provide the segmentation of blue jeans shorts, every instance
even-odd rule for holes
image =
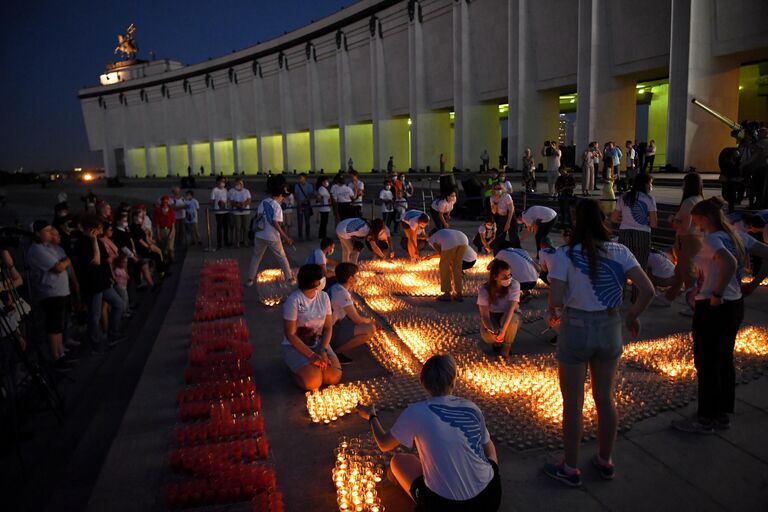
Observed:
[[[607,310],[591,312],[570,308],[566,308],[561,318],[558,337],[557,360],[565,364],[577,364],[586,363],[594,359],[605,361],[611,361],[620,357],[623,351],[622,320],[618,310]]]

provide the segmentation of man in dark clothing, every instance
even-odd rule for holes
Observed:
[[[558,200],[560,212],[559,217],[561,220],[561,226],[567,227],[571,225],[571,209],[573,205],[574,191],[576,184],[574,178],[570,175],[565,167],[561,166],[559,169],[559,175],[555,183],[555,190],[558,196]]]

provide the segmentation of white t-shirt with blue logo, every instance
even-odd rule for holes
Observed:
[[[474,403],[463,398],[447,395],[434,397],[409,405],[398,418],[390,432],[404,447],[411,448],[416,444],[424,474],[425,485],[433,492],[446,499],[461,501],[471,499],[483,491],[493,478],[493,470],[482,448],[491,439],[482,413]]]
[[[336,233],[339,238],[348,240],[354,238],[364,238],[370,233],[370,226],[364,219],[358,218],[350,218],[340,221],[336,228]]]
[[[550,272],[553,267],[556,251],[558,249],[551,247],[546,247],[539,250],[538,257],[539,263],[544,271]]]
[[[564,246],[557,249],[553,265],[549,272],[549,278],[565,282],[566,286],[563,303],[567,307],[588,311],[599,311],[620,308],[622,301],[627,272],[640,264],[626,246],[612,242],[603,242],[597,267],[597,276],[592,280],[590,273],[588,256],[579,244],[572,248]]]
[[[416,230],[418,226],[418,221],[419,217],[425,213],[418,210],[409,210],[405,212],[402,218],[402,222],[407,223],[412,230]]]
[[[737,260],[737,269],[723,293],[723,300],[737,300],[742,297],[740,281],[744,274],[744,260],[739,261],[736,252],[734,243],[725,231],[718,231],[704,236],[702,248],[696,256],[694,260],[695,265],[698,270],[699,278],[698,284],[699,290],[696,296],[696,300],[702,300],[709,299],[714,291],[719,277],[719,266],[714,258],[716,253],[721,249],[727,249]],[[756,241],[752,236],[738,232],[745,254],[755,245]]]
[[[467,246],[469,243],[468,237],[462,231],[446,228],[438,230],[428,238],[428,242],[432,245],[436,244],[440,246],[441,251],[446,251],[461,246]]]
[[[264,221],[264,229],[255,232],[255,237],[265,240],[276,242],[280,242],[280,234],[273,225],[273,222],[283,222],[283,211],[281,205],[277,201],[270,197],[262,200],[257,209],[257,217],[263,215]]]
[[[657,210],[655,199],[640,191],[637,195],[635,203],[631,206],[625,203],[626,193],[618,199],[616,208],[621,212],[621,220],[620,229],[626,229],[651,232],[650,219],[650,212],[656,212]]]
[[[510,267],[510,271],[512,278],[520,283],[534,282],[538,280],[538,272],[533,260],[526,250],[519,248],[510,248],[500,251],[495,258],[506,262]]]
[[[327,264],[327,259],[325,254],[322,249],[314,249],[305,262],[305,264],[314,264],[319,265],[325,268]]]

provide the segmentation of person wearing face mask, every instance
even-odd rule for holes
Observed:
[[[234,187],[228,191],[228,200],[232,211],[230,220],[232,233],[231,240],[235,247],[247,247],[248,243],[247,235],[250,217],[250,208],[252,199],[250,191],[244,187],[244,183],[242,179],[236,179]]]
[[[402,197],[406,199],[412,196],[414,192],[414,188],[411,182],[407,180],[405,174],[401,172],[397,174],[397,178],[393,184],[397,198],[398,191]]]
[[[217,180],[214,188],[212,189],[210,198],[216,224],[217,249],[221,249],[223,245],[230,246],[229,233],[229,219],[227,207],[228,197],[226,186],[226,179],[221,175]]]
[[[401,222],[404,234],[404,244],[411,260],[417,260],[420,258],[419,253],[419,243],[420,237],[423,237],[425,228],[429,225],[429,216],[424,212],[417,210],[409,210],[404,213]]]
[[[483,224],[478,227],[478,231],[473,240],[473,244],[477,247],[478,252],[484,252],[487,254],[492,254],[492,245],[495,240],[497,232],[495,221],[493,217],[488,217]]]
[[[328,292],[331,298],[331,303],[333,314],[333,332],[330,345],[341,364],[350,364],[353,360],[346,356],[348,352],[370,341],[378,329],[373,319],[361,316],[356,309],[350,293],[353,288],[358,282],[358,266],[352,263],[340,263],[336,268],[336,275],[337,283],[330,287]]]
[[[493,248],[494,254],[508,246],[515,247],[520,247],[520,241],[518,233],[518,226],[515,215],[514,203],[510,194],[505,192],[501,183],[494,184],[490,207],[496,226],[496,237]]]
[[[319,227],[318,232],[318,238],[323,239],[327,238],[327,229],[328,221],[331,210],[331,194],[329,188],[329,183],[328,178],[324,176],[320,176],[317,181],[315,186],[316,192],[317,207]]]
[[[682,432],[701,434],[714,434],[716,430],[727,430],[730,425],[730,415],[734,413],[735,397],[735,372],[733,355],[736,335],[744,318],[744,296],[750,295],[768,275],[768,265],[763,265],[760,271],[747,284],[741,285],[746,260],[749,255],[768,258],[768,247],[747,234],[736,232],[724,214],[725,201],[718,197],[698,202],[691,210],[691,222],[703,233],[702,248],[694,259],[700,278],[696,292],[692,329],[693,350],[698,384],[697,413],[689,418],[673,422],[672,426]]]
[[[449,227],[449,221],[457,198],[457,194],[456,190],[448,191],[432,202],[431,207],[431,213],[434,220],[436,229],[444,229]]]
[[[506,176],[504,173],[501,173],[498,180],[502,187],[505,192],[506,193],[511,195],[513,192],[513,186],[511,182]]]
[[[616,208],[612,215],[612,221],[619,224],[619,243],[628,247],[644,270],[647,266],[651,243],[651,230],[657,228],[657,208],[655,200],[650,194],[652,187],[652,178],[650,174],[637,174],[631,190],[618,198]],[[637,290],[633,285],[631,302],[636,300]]]
[[[268,251],[276,258],[282,270],[284,279],[293,281],[293,277],[290,264],[284,250],[282,240],[289,246],[293,246],[293,241],[282,228],[283,211],[280,203],[289,192],[283,186],[275,184],[271,193],[271,197],[262,200],[257,209],[256,216],[252,222],[254,228],[253,251],[249,267],[248,279],[245,283],[247,287],[253,286],[264,254]]]
[[[488,266],[489,276],[487,283],[480,287],[478,291],[477,303],[479,310],[481,327],[480,332],[482,340],[493,347],[494,352],[499,353],[507,359],[521,322],[518,312],[520,297],[520,284],[512,278],[509,265],[504,261],[495,258]]]
[[[394,227],[394,195],[392,190],[391,181],[388,180],[384,182],[384,187],[379,194],[379,199],[381,206],[381,211],[382,219],[387,227],[392,228]]]
[[[176,225],[175,213],[170,204],[170,200],[169,196],[162,196],[159,206],[155,207],[154,218],[154,223],[156,231],[155,237],[164,257],[169,263],[174,261],[175,224]]]
[[[404,215],[408,209],[408,203],[403,191],[402,188],[394,187],[394,202],[393,225],[393,233],[397,234]]]
[[[339,223],[336,228],[336,233],[342,247],[342,262],[348,262],[357,263],[358,258],[364,242],[368,236],[371,230],[370,225],[367,220],[361,218],[353,217],[344,220]]]
[[[300,268],[297,275],[298,289],[289,295],[282,307],[284,332],[282,347],[283,357],[297,384],[303,391],[315,391],[323,385],[334,385],[341,381],[342,373],[341,366],[330,345],[332,335],[333,315],[330,297],[323,290],[326,284],[322,269],[319,265],[307,264]]]
[[[324,270],[326,277],[332,277],[334,274],[334,269],[337,264],[335,260],[328,258],[335,251],[335,244],[333,239],[329,238],[323,238],[320,244],[320,248],[315,249],[310,255],[305,262],[305,264],[316,264],[321,266]]]
[[[535,287],[541,271],[541,267],[531,257],[525,249],[519,248],[508,248],[499,252],[495,255],[496,259],[504,261],[509,265],[512,278],[519,283],[523,296],[523,303],[530,299],[531,292]]]

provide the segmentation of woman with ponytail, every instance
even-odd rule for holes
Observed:
[[[729,414],[734,413],[735,391],[735,372],[733,356],[736,335],[744,317],[743,295],[749,295],[768,274],[768,268],[764,268],[747,284],[742,287],[740,282],[742,277],[747,254],[768,258],[768,247],[746,234],[737,232],[728,221],[723,210],[725,203],[720,197],[714,197],[697,203],[691,210],[691,222],[704,234],[702,248],[694,260],[700,276],[696,292],[692,330],[694,359],[698,383],[698,411],[693,417],[674,422],[672,427],[685,432],[704,434],[712,434],[717,430],[727,429],[730,424]]]
[[[635,257],[625,245],[610,242],[610,233],[604,223],[604,216],[597,201],[585,198],[576,204],[573,233],[567,245],[557,249],[548,277],[551,286],[548,317],[551,328],[559,325],[557,356],[560,385],[563,401],[563,440],[565,455],[560,464],[546,464],[544,470],[547,475],[571,486],[581,486],[581,477],[578,469],[579,445],[582,438],[582,411],[587,370],[591,372],[592,391],[597,410],[599,451],[591,461],[603,479],[612,479],[615,473],[612,457],[618,422],[618,417],[614,401],[616,372],[623,349],[623,337],[620,311],[626,278],[630,277],[638,290],[638,297],[627,313],[625,323],[632,336],[638,336],[640,328],[638,318],[653,297],[654,287]]]

